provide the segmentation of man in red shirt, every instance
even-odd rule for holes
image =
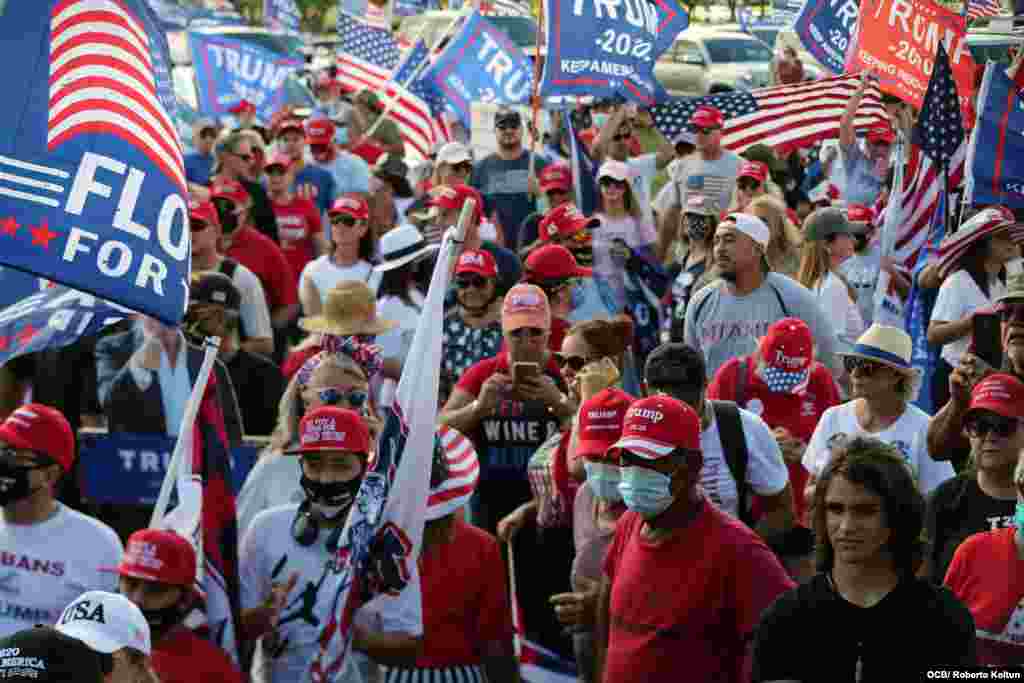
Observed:
[[[126,550],[118,567],[120,593],[140,608],[149,625],[153,640],[152,665],[162,683],[242,683],[241,673],[224,651],[196,635],[182,623],[199,596],[196,587],[196,553],[190,542],[172,531],[144,528],[129,537]]]
[[[773,431],[788,468],[790,485],[793,490],[796,520],[803,522],[806,510],[804,491],[809,475],[800,461],[817,424],[824,411],[840,402],[838,387],[828,369],[813,359],[813,340],[809,327],[798,318],[785,318],[772,324],[753,355],[731,359],[716,372],[705,394],[710,399],[735,401],[737,405],[759,416]]]
[[[267,178],[268,193],[277,222],[280,248],[291,265],[297,291],[300,275],[308,262],[325,251],[327,246],[319,212],[311,199],[297,196],[290,190],[294,177],[294,167],[291,157],[284,153],[278,152],[271,156],[264,168]]]
[[[764,542],[745,525],[708,502],[698,486],[703,459],[700,448],[700,421],[695,411],[683,402],[666,395],[656,395],[634,402],[626,413],[622,436],[608,453],[621,458],[619,489],[628,510],[620,519],[606,557],[597,610],[595,681],[606,683],[657,683],[684,680],[730,683],[748,680],[749,662],[748,643],[763,610],[794,584]]]
[[[299,312],[297,277],[292,271],[292,267],[278,245],[250,225],[249,209],[251,205],[251,198],[241,185],[233,181],[220,181],[213,185],[212,200],[217,209],[223,234],[222,241],[223,253],[250,269],[258,277],[264,290],[270,310],[272,323],[275,331],[275,347],[279,341],[278,334],[296,318]]]

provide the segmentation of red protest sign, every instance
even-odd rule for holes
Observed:
[[[870,70],[879,77],[879,86],[882,91],[896,96],[920,109],[927,89],[939,43],[943,43],[947,52],[960,99],[962,112],[969,113],[976,66],[967,46],[965,18],[931,0],[863,0],[861,4],[855,49],[848,54],[846,73]]]

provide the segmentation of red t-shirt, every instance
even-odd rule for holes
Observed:
[[[197,636],[186,627],[178,627],[154,645],[152,653],[152,664],[162,683],[241,683],[242,677],[239,670],[228,657],[225,652],[210,642]]]
[[[979,665],[997,666],[1018,665],[1024,662],[1024,561],[1018,559],[1014,536],[1017,529],[1011,527],[977,534],[970,537],[957,549],[943,582],[971,612],[977,631],[976,649]]]
[[[511,375],[512,371],[509,364],[508,351],[503,350],[497,355],[480,361],[471,366],[462,376],[455,386],[461,389],[475,397],[479,396],[483,383],[494,374],[499,373]],[[548,364],[545,370],[545,374],[550,375],[560,386],[562,381],[560,371],[557,364],[553,358],[549,358]]]
[[[275,242],[252,227],[244,227],[236,232],[231,246],[225,255],[246,266],[258,277],[264,289],[268,305],[271,310],[298,303],[297,277],[293,274],[291,266],[281,249]]]
[[[293,351],[286,357],[282,366],[282,373],[286,382],[290,382],[293,375],[298,372],[307,360],[323,350],[322,345],[316,344],[305,348]]]
[[[315,253],[314,239],[322,230],[321,218],[315,204],[310,200],[292,195],[287,202],[271,202],[277,222],[280,248],[290,263],[297,288],[300,275],[307,263],[313,259]]]
[[[456,518],[453,541],[427,550],[419,564],[422,587],[424,637],[423,654],[415,662],[419,668],[480,664],[481,660],[480,646],[497,641],[507,640],[510,644],[513,632],[510,608],[507,595],[505,566],[497,540],[485,531]]]
[[[659,545],[641,539],[642,516],[632,511],[621,516],[605,561],[605,572],[611,582],[609,639],[604,675],[604,683],[676,683],[682,676],[685,680],[730,683],[745,680],[746,640],[758,624],[761,614],[780,594],[796,586],[763,541],[741,523],[706,501],[694,523]]]
[[[771,429],[782,427],[795,437],[808,443],[822,414],[827,409],[840,403],[839,391],[829,370],[817,362],[812,363],[810,376],[806,389],[799,394],[772,392],[755,371],[756,363],[753,357],[731,359],[716,372],[706,392],[709,399],[735,400],[739,373],[742,364],[746,359],[747,371],[746,386],[744,392],[744,408],[762,418]],[[803,521],[807,506],[804,496],[804,490],[810,475],[800,463],[787,463],[797,519]]]

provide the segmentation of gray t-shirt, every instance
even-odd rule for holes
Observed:
[[[857,298],[857,304],[865,329],[872,324],[874,309],[874,298],[875,290],[881,269],[881,250],[878,244],[871,244],[862,252],[853,254],[838,266],[838,271],[855,291]]]
[[[721,156],[713,161],[704,160],[697,152],[682,159],[673,176],[674,197],[669,205],[675,207],[685,207],[688,192],[697,192],[712,198],[718,202],[717,211],[724,211],[729,207],[737,178],[743,159],[731,151],[723,150]]]
[[[842,193],[843,198],[849,204],[873,205],[881,191],[884,178],[884,174],[880,174],[874,163],[866,156],[859,143],[855,141],[850,147],[841,147],[844,171]]]
[[[727,283],[723,280],[716,280],[694,294],[687,308],[685,320],[684,342],[703,354],[707,368],[707,376],[710,381],[718,369],[730,359],[746,356],[754,352],[771,324],[785,317],[796,317],[806,322],[810,328],[815,344],[815,358],[833,369],[838,367],[834,354],[836,339],[835,332],[810,291],[789,277],[776,273],[769,273],[760,288],[741,298],[730,293]]]
[[[470,184],[478,190],[484,198],[486,215],[496,211],[504,232],[505,244],[513,248],[518,243],[520,227],[527,216],[536,210],[536,204],[528,192],[528,185],[530,154],[524,150],[520,157],[514,160],[505,160],[493,154],[475,164]],[[538,156],[534,162],[538,177],[547,164],[546,160]]]

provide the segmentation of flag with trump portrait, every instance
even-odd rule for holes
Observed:
[[[145,0],[34,0],[0,3],[0,52],[7,55],[0,82],[8,104],[0,110],[0,125],[6,133],[0,141],[0,264],[53,280],[177,325],[187,306],[191,249],[182,147],[174,125],[175,109],[168,50],[163,32]]]

